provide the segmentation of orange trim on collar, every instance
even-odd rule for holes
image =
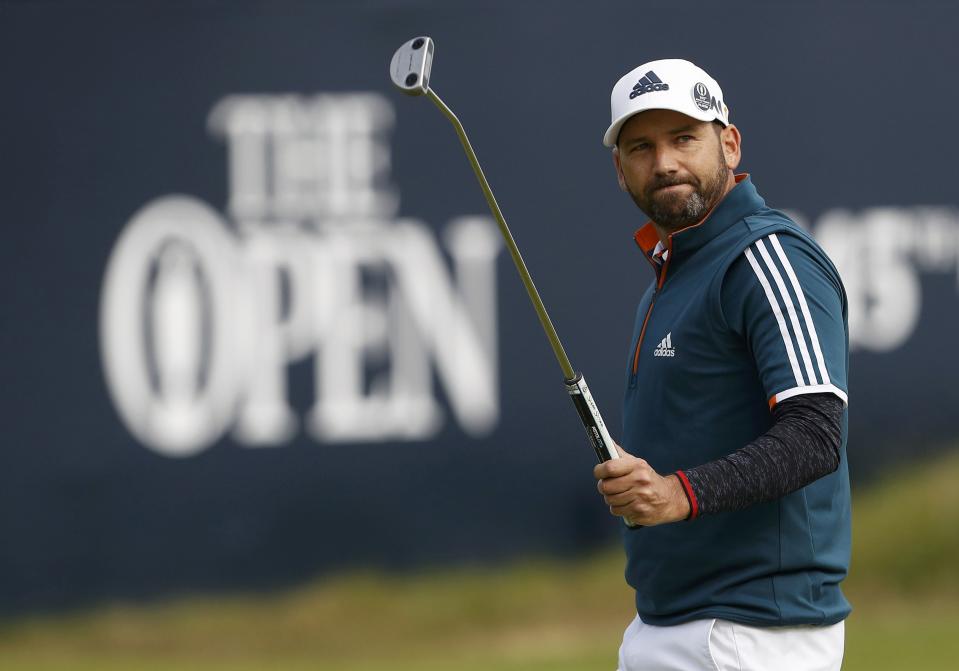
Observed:
[[[648,222],[634,233],[634,239],[636,243],[647,256],[651,255],[656,245],[659,241],[658,235],[652,223]]]

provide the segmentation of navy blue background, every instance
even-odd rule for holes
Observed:
[[[401,192],[400,212],[440,227],[453,216],[487,209],[449,123],[427,102],[393,93],[386,67],[396,46],[414,35],[430,34],[437,44],[431,84],[462,119],[575,366],[584,371],[611,428],[620,426],[623,369],[636,301],[651,277],[630,236],[643,217],[619,190],[602,136],[609,120],[608,93],[619,76],[645,60],[681,56],[702,65],[723,85],[732,120],[743,131],[743,166],[769,203],[814,217],[831,208],[956,204],[954,123],[957,7],[937,4],[692,3],[466,3],[398,2],[1,3],[0,8],[0,274],[3,438],[0,456],[0,610],[16,611],[195,590],[266,588],[357,565],[397,568],[507,559],[521,554],[574,553],[614,539],[618,528],[593,489],[591,450],[563,388],[561,376],[505,251],[499,261],[501,423],[488,439],[474,441],[450,420],[435,442],[328,447],[305,438],[277,450],[248,450],[227,439],[192,459],[170,460],[141,447],[123,427],[108,397],[100,363],[97,319],[103,271],[119,231],[139,207],[161,194],[186,192],[224,209],[227,184],[226,145],[210,137],[205,124],[211,106],[228,94],[380,91],[395,103],[392,180]],[[924,279],[920,327],[903,347],[888,354],[855,353],[850,378],[850,470],[854,480],[944,442],[956,433],[956,280],[951,274]],[[291,370],[291,400],[302,415],[314,395],[308,364]]]

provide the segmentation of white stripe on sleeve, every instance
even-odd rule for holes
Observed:
[[[786,287],[782,275],[771,257],[762,240],[757,240],[756,245],[764,262],[778,289],[790,321],[796,341],[798,344],[809,384],[817,384],[817,380],[813,366],[795,307]]]
[[[766,296],[776,318],[786,349],[788,358],[790,363],[798,386],[804,386],[804,382],[793,345],[781,309],[770,285],[751,250],[747,247],[745,251],[745,255],[764,290]]]
[[[848,405],[848,397],[846,393],[832,384],[822,384],[797,387],[785,390],[774,395],[770,401],[771,407],[785,400],[799,395],[817,393],[832,393],[842,400],[844,404]]]
[[[823,384],[829,385],[830,381],[815,327],[807,302],[798,279],[781,246],[776,235],[772,233],[770,240],[790,280],[798,299],[817,361]]]

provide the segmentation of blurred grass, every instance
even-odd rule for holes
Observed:
[[[631,617],[631,596],[622,579],[622,551],[614,549],[577,561],[533,560],[498,569],[461,569],[401,578],[364,573],[342,576],[282,594],[183,599],[147,606],[117,604],[81,613],[14,620],[0,624],[0,669],[15,671],[165,671],[283,669],[362,671],[490,671],[577,671],[614,669],[622,630]],[[856,610],[847,622],[846,670],[955,669],[959,658],[959,486],[958,452],[905,471],[893,469],[884,480],[854,493],[854,560],[846,591]]]

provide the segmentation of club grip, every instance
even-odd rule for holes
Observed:
[[[582,374],[577,372],[574,378],[565,380],[566,388],[581,419],[591,443],[600,462],[620,458],[614,444]]]
[[[600,463],[620,457],[582,374],[577,372],[573,378],[565,380],[567,390],[582,421]],[[625,525],[632,529],[637,529],[642,527],[624,518]]]

